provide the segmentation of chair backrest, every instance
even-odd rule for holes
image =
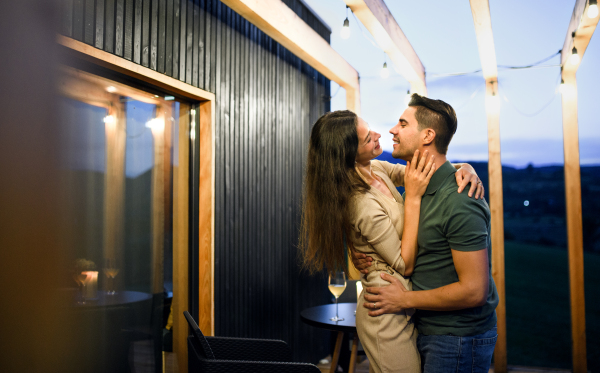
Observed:
[[[214,355],[211,348],[196,322],[195,321],[188,311],[184,311],[183,313],[186,319],[192,330],[193,335],[199,343],[207,359],[215,359]]]

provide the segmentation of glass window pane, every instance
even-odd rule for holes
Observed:
[[[67,68],[62,79],[60,114],[63,123],[65,146],[62,156],[67,221],[69,234],[64,240],[71,255],[71,264],[65,270],[65,290],[72,294],[70,326],[80,342],[76,354],[81,371],[98,372],[162,371],[162,351],[172,349],[162,341],[171,333],[166,330],[173,296],[172,191],[172,165],[177,163],[175,143],[179,140],[174,118],[179,118],[179,102],[170,100],[80,71],[75,72]]]

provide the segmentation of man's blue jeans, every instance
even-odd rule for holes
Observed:
[[[447,335],[418,335],[417,345],[421,358],[422,369],[423,373],[444,373],[448,372],[463,373],[487,373],[489,370],[494,349],[497,338],[497,327],[495,326],[490,330],[481,334],[472,336],[462,337]]]

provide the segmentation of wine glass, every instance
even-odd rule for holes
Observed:
[[[73,278],[77,284],[79,289],[79,295],[78,299],[77,304],[85,304],[84,296],[86,283],[85,282],[88,276],[84,273],[80,272],[76,272],[74,273],[73,274]]]
[[[115,258],[105,258],[103,270],[104,273],[107,278],[107,295],[116,295],[115,282],[115,278],[119,272]]]
[[[336,271],[329,275],[328,287],[331,292],[335,297],[336,303],[336,313],[335,317],[329,319],[336,322],[345,320],[338,316],[338,300],[339,296],[343,293],[346,287],[346,277],[344,271]]]

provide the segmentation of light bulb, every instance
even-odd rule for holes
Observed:
[[[579,56],[576,48],[574,47],[573,46],[572,53],[572,54],[569,59],[572,65],[576,65],[579,64],[580,60],[580,56]]]
[[[598,16],[599,10],[598,12],[598,7],[596,1],[594,1],[590,0],[587,15],[590,18],[595,18]]]
[[[411,99],[411,97],[410,90],[407,90],[407,93],[404,100],[405,106],[408,106]]]
[[[561,79],[561,82],[559,88],[560,91],[563,95],[566,91],[566,88],[565,83],[563,79]]]
[[[113,115],[108,115],[103,118],[103,122],[107,124],[111,124],[115,123],[115,119]]]
[[[340,33],[342,39],[347,39],[350,37],[351,33],[351,31],[349,25],[349,21],[347,17],[344,21],[343,26]]]
[[[112,93],[116,91],[117,90],[114,86],[110,86],[105,89],[110,93]]]
[[[146,127],[151,129],[152,130],[163,130],[165,126],[164,120],[161,118],[154,118],[146,123]]]
[[[384,62],[383,66],[380,72],[380,76],[385,79],[389,77],[390,74],[388,69],[387,67],[387,63]]]

